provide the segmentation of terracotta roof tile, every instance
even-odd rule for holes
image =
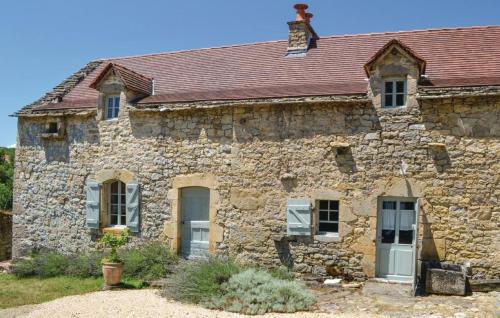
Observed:
[[[154,54],[110,59],[105,61],[117,64],[125,68],[155,81],[155,95],[144,98],[140,103],[151,103],[270,97],[283,97],[366,93],[367,85],[364,65],[388,42],[395,39],[405,44],[417,56],[426,61],[426,74],[432,85],[447,86],[500,85],[500,26],[428,30],[326,37],[316,40],[316,48],[311,48],[305,57],[285,57],[287,49],[287,41],[280,41],[176,52]],[[66,100],[80,100],[97,99],[98,92],[89,86],[108,64],[102,63],[63,98]]]

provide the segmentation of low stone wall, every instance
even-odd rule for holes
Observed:
[[[11,258],[12,242],[12,216],[8,214],[0,212],[0,261],[6,260]]]

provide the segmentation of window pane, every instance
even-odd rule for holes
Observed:
[[[330,209],[333,210],[338,210],[339,208],[339,202],[337,201],[330,201]]]
[[[121,206],[120,204],[121,214],[124,215],[126,214],[126,205],[122,204]]]
[[[111,215],[110,220],[110,225],[117,225],[117,221],[118,219],[117,215]]]
[[[126,185],[122,182],[120,180],[119,184],[120,182],[121,192],[120,190],[121,194],[125,195],[126,191],[125,193],[126,189]]]
[[[403,106],[404,104],[404,94],[397,94],[396,97],[396,106]]]
[[[400,209],[403,210],[414,210],[415,204],[414,202],[400,202]]]
[[[397,81],[396,84],[396,92],[399,93],[404,93],[404,81]]]
[[[388,93],[392,93],[393,91],[393,83],[392,81],[389,81],[385,82],[385,92]]]
[[[113,195],[115,194],[111,195],[111,204],[118,204],[118,195]]]
[[[338,221],[338,212],[331,212],[329,213],[330,217],[330,221]]]
[[[118,214],[118,206],[113,204],[110,207],[111,210],[110,211],[111,214]]]
[[[118,192],[118,182],[115,182],[111,184],[111,193],[113,194],[117,194]]]
[[[394,243],[395,235],[395,230],[382,230],[382,243]]]
[[[327,210],[328,208],[328,201],[326,200],[321,200],[320,203],[320,209],[323,210]]]
[[[126,217],[127,216],[123,215],[121,217],[121,223],[119,224],[123,225],[126,225]]]
[[[320,223],[319,226],[319,231],[322,232],[338,232],[338,223]]]
[[[382,207],[383,209],[396,210],[396,201],[383,201],[383,205]]]
[[[393,104],[393,95],[389,94],[387,94],[386,93],[385,98],[384,106],[389,107],[391,107]]]
[[[116,96],[114,100],[115,100],[114,105],[116,108],[119,108],[120,104],[120,97]]]
[[[111,97],[109,97],[108,100],[108,107],[111,108],[113,107],[113,103],[114,99]]]
[[[328,221],[328,212],[326,211],[320,211],[319,218],[319,220]]]
[[[399,233],[399,244],[412,244],[413,238],[413,230],[400,230]]]

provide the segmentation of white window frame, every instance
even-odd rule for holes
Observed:
[[[109,226],[114,227],[121,227],[127,225],[125,219],[125,224],[121,224],[121,217],[124,216],[126,220],[126,198],[123,204],[121,200],[122,195],[126,195],[126,185],[121,181],[117,180],[112,182],[108,184],[108,222]],[[113,205],[118,207],[117,212],[117,224],[111,224],[112,209]],[[112,186],[114,183],[118,183],[118,193],[112,193]],[[112,202],[112,198],[113,194],[118,195],[118,203],[114,204]]]
[[[404,77],[396,77],[392,78],[384,78],[383,81],[381,107],[384,108],[394,108],[405,107],[407,103],[407,79]],[[404,87],[403,92],[404,93],[397,93],[396,90],[396,82],[403,82]],[[396,105],[396,96],[403,94],[403,98],[404,100],[403,105]],[[392,93],[387,93],[386,92],[386,84],[387,82],[391,82],[393,87]],[[392,96],[392,105],[388,106],[385,105],[386,99],[386,95],[388,95],[389,94]]]
[[[110,95],[106,96],[106,101],[105,116],[106,120],[110,120],[117,119],[119,114],[120,108],[120,95]],[[111,117],[109,113],[110,111],[110,107],[112,112]],[[114,103],[112,104],[114,105],[110,105],[110,102]],[[118,103],[118,105],[115,104]]]
[[[337,237],[339,236],[340,226],[340,200],[331,200],[327,199],[325,200],[317,200],[317,235],[322,236],[328,236]],[[321,222],[322,223],[338,224],[337,231],[335,232],[320,231],[319,227]],[[327,212],[329,220],[328,221],[324,221],[320,220],[320,212]],[[334,221],[330,220],[330,212],[337,212],[338,216],[337,221]],[[328,209],[321,209],[320,205],[322,201],[328,201]],[[332,201],[337,202],[338,208],[339,209],[330,209],[330,202]]]

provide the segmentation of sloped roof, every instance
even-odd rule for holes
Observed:
[[[90,86],[110,62],[155,81],[155,95],[140,100],[138,104],[222,100],[239,100],[257,98],[333,95],[366,94],[367,84],[364,65],[390,41],[396,39],[410,49],[413,54],[426,61],[426,74],[430,85],[440,87],[500,85],[500,26],[487,26],[465,28],[425,30],[323,37],[317,40],[315,48],[310,49],[305,57],[286,57],[288,41],[268,42],[175,52],[106,59],[65,95],[60,103],[42,106],[36,109],[58,109],[71,108],[70,103],[80,108],[95,107],[98,92]]]
[[[412,58],[418,63],[420,74],[424,74],[425,72],[426,61],[416,53],[409,47],[397,39],[392,39],[370,58],[370,59],[364,66],[365,72],[369,77],[369,69],[378,59],[384,55],[384,53],[392,47],[396,46],[400,48],[408,54]]]
[[[105,67],[89,86],[91,88],[97,89],[98,86],[102,79],[107,75],[110,70],[113,70],[120,79],[125,87],[134,91],[148,95],[152,95],[152,79],[137,73],[131,70],[116,63],[110,62]]]

